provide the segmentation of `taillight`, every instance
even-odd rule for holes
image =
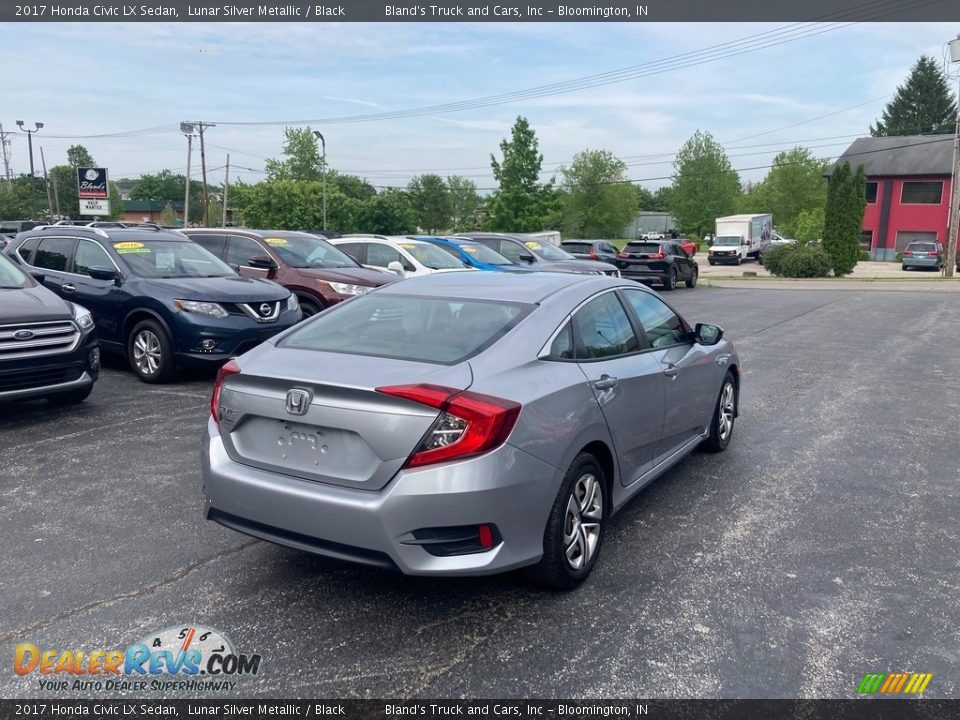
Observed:
[[[618,257],[621,258],[628,258],[629,254],[625,251],[622,251],[618,253]]]
[[[934,250],[929,252],[929,256],[938,256],[938,251],[936,250]]]
[[[662,259],[666,257],[662,250],[658,251],[657,255],[653,256],[657,259]]]
[[[473,456],[487,452],[500,446],[510,434],[520,413],[521,405],[511,401],[468,391],[428,384],[378,387],[377,392],[410,400],[440,410],[440,414],[403,466],[409,468]]]
[[[596,260],[598,256],[597,255],[596,247],[594,246],[590,246],[589,255],[590,259]]]
[[[210,406],[211,414],[218,427],[220,423],[219,410],[219,403],[222,385],[225,378],[231,375],[240,373],[240,368],[235,362],[231,360],[221,367],[218,372],[211,397]]]
[[[913,252],[910,250],[904,250],[903,253],[904,256],[912,256]]]

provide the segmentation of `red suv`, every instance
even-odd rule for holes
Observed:
[[[241,275],[269,279],[282,285],[298,296],[304,317],[310,316],[329,306],[398,279],[393,274],[365,268],[318,235],[291,231],[271,231],[242,228],[192,228],[181,231],[193,241],[237,269]]]

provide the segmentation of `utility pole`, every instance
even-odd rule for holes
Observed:
[[[28,135],[28,144],[30,163],[30,193],[31,215],[30,219],[34,219],[36,213],[35,202],[35,172],[33,155],[32,150],[32,135],[44,127],[43,123],[35,122],[35,129],[29,130],[24,128],[24,121],[18,119],[16,123],[20,130]]]
[[[327,210],[326,206],[327,202],[326,191],[326,164],[325,139],[321,132],[317,131],[313,131],[314,136],[322,142],[322,184],[323,206],[323,229],[327,230]]]
[[[948,239],[946,265],[944,269],[945,277],[953,278],[957,260],[958,224],[960,224],[960,93],[958,93],[958,112],[955,130],[953,163],[951,189],[950,215],[948,223]],[[954,64],[960,63],[960,35],[949,43],[950,48],[951,60]]]
[[[210,127],[215,127],[215,124],[204,123],[201,121],[197,123],[200,141],[201,157],[203,192],[204,218],[204,227],[209,227],[209,203],[207,179],[205,156],[204,131]]]
[[[194,124],[187,122],[181,122],[180,127],[180,131],[186,136],[188,143],[188,150],[186,174],[185,187],[185,195],[183,215],[183,228],[189,227],[189,206],[191,186],[191,168],[192,146],[192,141],[194,129]]]
[[[54,222],[53,217],[53,212],[54,208],[51,193],[51,189],[48,177],[45,163],[45,159],[42,146],[41,145],[40,150],[42,166],[44,183],[46,191],[48,204],[48,220],[52,223]]]
[[[2,153],[4,168],[4,174],[6,181],[5,187],[9,192],[11,189],[11,175],[9,161],[8,151],[11,141],[6,138],[14,133],[10,132],[4,132],[2,124],[0,122],[0,149],[2,149]]]
[[[223,196],[222,213],[222,218],[221,227],[227,227],[227,209],[229,182],[230,160],[230,156],[229,152],[226,156],[226,165]]]

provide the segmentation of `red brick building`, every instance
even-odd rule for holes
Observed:
[[[871,259],[893,261],[908,243],[915,240],[939,241],[947,246],[952,173],[954,137],[947,135],[878,137],[858,138],[837,160],[838,165],[849,161],[852,171],[862,164],[867,177],[867,205],[864,216],[861,247],[870,252]]]

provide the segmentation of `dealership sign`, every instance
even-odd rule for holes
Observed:
[[[79,214],[82,216],[110,216],[110,201],[98,199],[81,199],[79,202]]]
[[[87,168],[77,167],[78,195],[81,200],[90,198],[99,199],[105,199],[109,197],[108,181],[106,168]]]

